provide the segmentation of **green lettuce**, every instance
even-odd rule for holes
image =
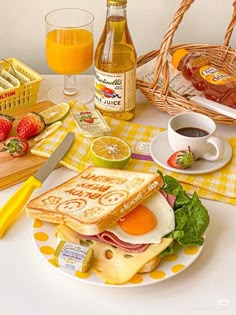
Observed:
[[[163,175],[159,170],[158,173],[162,176],[164,183],[161,189],[167,193],[171,194],[176,196],[175,204],[173,208],[175,215],[175,229],[165,237],[172,237],[174,241],[161,255],[162,257],[170,254],[174,252],[174,247],[175,243],[183,247],[194,246],[200,246],[204,243],[204,239],[202,236],[206,230],[209,224],[209,215],[207,210],[202,204],[196,192],[195,191],[191,198],[184,190],[180,183],[174,178],[168,175],[163,176]]]

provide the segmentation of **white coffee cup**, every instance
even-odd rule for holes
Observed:
[[[216,124],[212,119],[205,115],[193,112],[185,112],[176,115],[171,118],[168,123],[168,140],[170,146],[174,152],[181,150],[187,150],[189,149],[193,152],[195,160],[201,158],[211,161],[215,161],[221,159],[224,154],[225,148],[223,140],[216,136]]]

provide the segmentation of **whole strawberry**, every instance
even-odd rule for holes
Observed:
[[[45,128],[45,124],[43,116],[35,112],[30,112],[20,121],[17,127],[17,133],[20,138],[25,138],[27,139],[32,137],[38,134]]]
[[[188,150],[184,150],[178,151],[173,154],[168,158],[167,163],[170,166],[174,168],[181,169],[185,169],[191,167],[194,162],[194,156],[189,147]]]
[[[0,152],[4,152],[7,151],[10,155],[14,157],[21,156],[28,152],[29,146],[27,139],[23,139],[17,136],[11,136],[13,137],[9,137],[4,141],[4,145],[1,149]]]
[[[0,141],[1,141],[7,138],[7,137],[11,131],[13,126],[13,121],[14,123],[15,118],[9,115],[0,114]]]

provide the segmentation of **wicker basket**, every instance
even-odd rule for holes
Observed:
[[[30,79],[30,82],[22,84],[18,87],[5,90],[0,92],[0,114],[7,113],[12,110],[25,107],[36,103],[39,90],[40,84],[43,79],[42,76],[19,60],[15,58],[10,58],[5,61],[3,60],[0,61],[0,68],[7,69],[9,68],[9,63],[16,70],[17,70]]]
[[[160,110],[167,112],[172,115],[186,111],[195,111],[206,115],[212,118],[216,122],[229,125],[236,124],[236,119],[225,116],[199,106],[192,103],[186,98],[174,92],[169,90],[169,75],[168,56],[173,54],[178,48],[184,48],[191,52],[199,51],[206,55],[214,66],[220,67],[231,74],[236,74],[236,50],[229,47],[229,41],[236,22],[236,0],[233,1],[234,11],[226,32],[223,45],[193,44],[183,44],[172,46],[172,42],[174,34],[182,20],[184,15],[194,1],[195,0],[182,0],[180,7],[176,12],[171,22],[168,30],[164,36],[159,50],[152,51],[138,58],[138,67],[142,66],[154,58],[157,58],[155,69],[154,79],[152,83],[137,79],[137,86],[149,101]],[[160,85],[159,80],[161,75],[163,78],[163,85]]]

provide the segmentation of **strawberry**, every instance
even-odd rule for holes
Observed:
[[[15,118],[9,115],[6,115],[0,114],[0,141],[1,141],[7,138],[7,137],[11,131],[13,126],[13,121],[14,123]]]
[[[194,162],[194,156],[189,147],[188,150],[181,150],[174,153],[168,158],[167,163],[170,166],[174,168],[181,169],[185,169],[191,167]]]
[[[93,123],[94,121],[95,120],[91,117],[87,117],[89,118],[85,118],[84,121],[88,123]]]
[[[13,137],[9,137],[4,141],[4,145],[0,152],[4,152],[7,151],[11,156],[15,157],[24,155],[28,150],[29,149],[29,145],[27,139],[23,139],[17,136],[11,136]]]
[[[22,118],[17,127],[17,133],[20,138],[25,138],[27,139],[38,134],[45,128],[45,124],[43,116],[38,113],[34,112],[31,112],[26,115],[26,116]]]

